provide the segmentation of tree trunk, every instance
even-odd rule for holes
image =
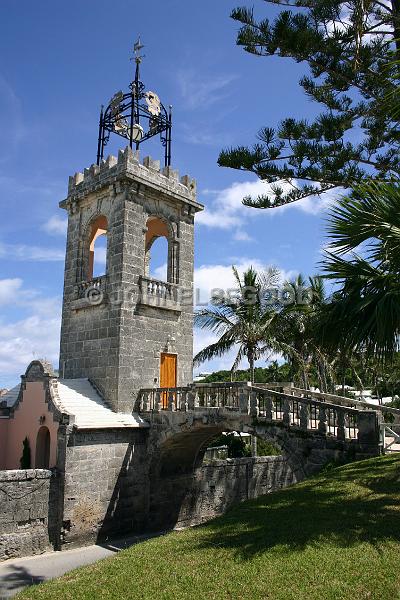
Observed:
[[[251,438],[251,453],[253,457],[257,457],[257,437],[254,435],[252,435]]]
[[[355,377],[357,381],[360,388],[361,393],[362,392],[364,391],[364,387],[363,383],[354,366],[352,366],[352,370]]]
[[[308,390],[308,381],[307,366],[306,361],[303,354],[301,356],[302,363],[301,367],[302,371],[302,374],[304,389]]]
[[[320,372],[321,388],[321,392],[326,393],[328,392],[328,386],[327,381],[326,370],[325,365],[321,359],[320,362]]]
[[[397,57],[398,61],[400,58],[400,0],[392,0],[392,7],[393,23],[395,42],[396,43]]]
[[[248,358],[250,370],[250,381],[253,385],[254,383],[254,356],[253,352],[249,352],[248,354]]]
[[[345,396],[346,375],[346,369],[345,358],[343,355],[341,362],[341,366],[342,384],[342,395]]]
[[[308,378],[306,368],[304,365],[303,370],[304,388],[304,389],[308,390]]]

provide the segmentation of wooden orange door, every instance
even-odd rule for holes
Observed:
[[[176,387],[177,383],[177,357],[175,354],[161,353],[160,378],[160,388],[172,388]],[[168,397],[167,393],[163,393],[163,397],[162,400],[163,404],[163,408],[167,408],[168,402]]]

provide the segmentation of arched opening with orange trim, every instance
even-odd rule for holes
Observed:
[[[176,265],[174,249],[172,242],[172,231],[169,225],[162,219],[156,216],[150,216],[146,224],[145,247],[145,254],[144,275],[151,278],[176,283]]]
[[[89,244],[89,250],[87,270],[87,279],[89,281],[95,277],[100,277],[106,273],[107,253],[107,241],[108,225],[107,218],[103,215],[99,215],[92,223],[90,227]]]

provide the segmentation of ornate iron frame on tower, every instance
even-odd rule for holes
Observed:
[[[117,92],[112,98],[106,109],[102,106],[100,115],[97,157],[97,165],[100,165],[104,155],[104,149],[108,142],[111,132],[129,140],[130,149],[135,145],[137,151],[142,142],[160,134],[161,143],[165,149],[165,166],[171,166],[172,120],[172,107],[167,111],[156,93],[145,90],[145,86],[140,79],[140,65],[144,57],[139,54],[143,47],[139,39],[134,46],[134,60],[136,64],[135,78],[129,86],[130,92],[124,94],[122,91]],[[146,129],[143,128],[142,123],[146,123]]]

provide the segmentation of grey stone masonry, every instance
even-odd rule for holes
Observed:
[[[97,539],[104,540],[111,534],[116,535],[134,531],[141,532],[146,530],[148,515],[148,467],[146,447],[147,435],[143,429],[112,429],[79,431],[74,429],[68,436],[66,459],[65,494],[62,539],[64,547],[88,543],[94,543]]]
[[[194,473],[171,476],[163,480],[156,492],[157,496],[152,499],[154,506],[151,522],[156,529],[167,526],[184,527],[199,524],[222,514],[234,504],[261,496],[296,483],[296,477],[286,457],[282,456],[267,456],[252,458],[239,458],[213,461],[196,469]],[[172,518],[172,522],[168,522],[168,518]]]
[[[178,172],[169,167],[160,172],[159,163],[148,157],[140,165],[138,153],[126,148],[117,158],[110,156],[99,166],[94,165],[70,178],[67,198],[59,204],[68,211],[68,227],[65,270],[60,360],[60,376],[67,378],[89,377],[115,411],[131,412],[139,389],[154,385],[154,379],[160,377],[160,356],[163,351],[177,355],[177,385],[185,385],[192,381],[194,223],[194,214],[203,208],[196,200],[196,182],[188,176],[179,178]],[[169,281],[164,283],[146,278],[146,234],[149,218],[158,218],[168,230],[168,243]],[[89,247],[92,224],[101,216],[107,219],[107,259],[105,276],[93,279],[89,271]]]
[[[53,484],[55,477],[51,471],[30,469],[28,470],[0,471],[0,560],[41,553],[54,547],[57,523],[56,517],[57,511],[57,497],[56,488]]]

